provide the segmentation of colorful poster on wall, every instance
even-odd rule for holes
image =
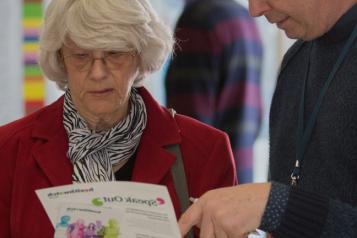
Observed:
[[[23,6],[23,35],[24,39],[23,43],[24,61],[24,85],[23,89],[25,104],[25,113],[28,114],[39,109],[44,106],[45,88],[45,84],[40,69],[38,65],[38,50],[39,46],[38,42],[39,38],[39,33],[42,20],[42,0],[25,0]]]

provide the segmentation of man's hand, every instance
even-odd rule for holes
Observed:
[[[247,237],[249,233],[255,230],[260,224],[267,202],[271,187],[271,183],[262,183],[258,184],[247,184],[212,190],[207,192],[189,207],[179,220],[179,226],[183,237],[194,226],[198,226],[200,229],[200,238],[234,238]]]

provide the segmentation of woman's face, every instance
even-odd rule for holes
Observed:
[[[128,104],[130,92],[137,74],[137,56],[130,52],[126,52],[91,50],[81,49],[72,42],[66,46],[62,47],[62,53],[68,77],[68,86],[70,90],[73,102],[76,108],[84,119],[90,124],[95,124],[99,121],[103,120],[108,122],[116,123],[126,116],[128,109]]]

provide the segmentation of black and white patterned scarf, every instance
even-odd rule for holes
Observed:
[[[64,109],[63,122],[69,138],[69,148],[67,155],[71,161],[74,167],[73,180],[74,183],[106,181],[114,181],[115,178],[112,166],[117,163],[127,161],[135,152],[139,144],[142,133],[146,126],[147,119],[144,101],[135,89],[132,89],[129,101],[130,107],[130,112],[124,119],[108,131],[98,132],[93,131],[88,128],[85,122],[74,107],[69,90],[66,91],[64,101]]]

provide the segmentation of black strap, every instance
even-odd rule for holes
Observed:
[[[173,144],[175,145],[170,145],[166,147],[167,151],[168,151],[172,154],[175,155],[176,159],[171,169],[171,171],[175,188],[177,194],[179,199],[181,211],[181,213],[184,213],[188,208],[190,204],[189,203],[189,198],[186,178],[185,171],[183,163],[182,154],[180,148],[178,144]],[[168,111],[172,117],[174,120],[175,118],[176,112],[174,109],[170,108]],[[186,237],[189,238],[194,238],[193,232],[192,228],[188,233]]]
[[[182,156],[181,151],[178,144],[173,144],[175,145],[170,145],[165,148],[174,155],[176,156],[176,159],[171,169],[172,176],[173,178],[174,184],[180,203],[181,213],[185,212],[186,210],[189,206],[189,197],[187,188],[187,184],[185,172],[183,164]],[[188,238],[192,238],[194,237],[192,229],[191,229],[187,235],[186,237]]]

